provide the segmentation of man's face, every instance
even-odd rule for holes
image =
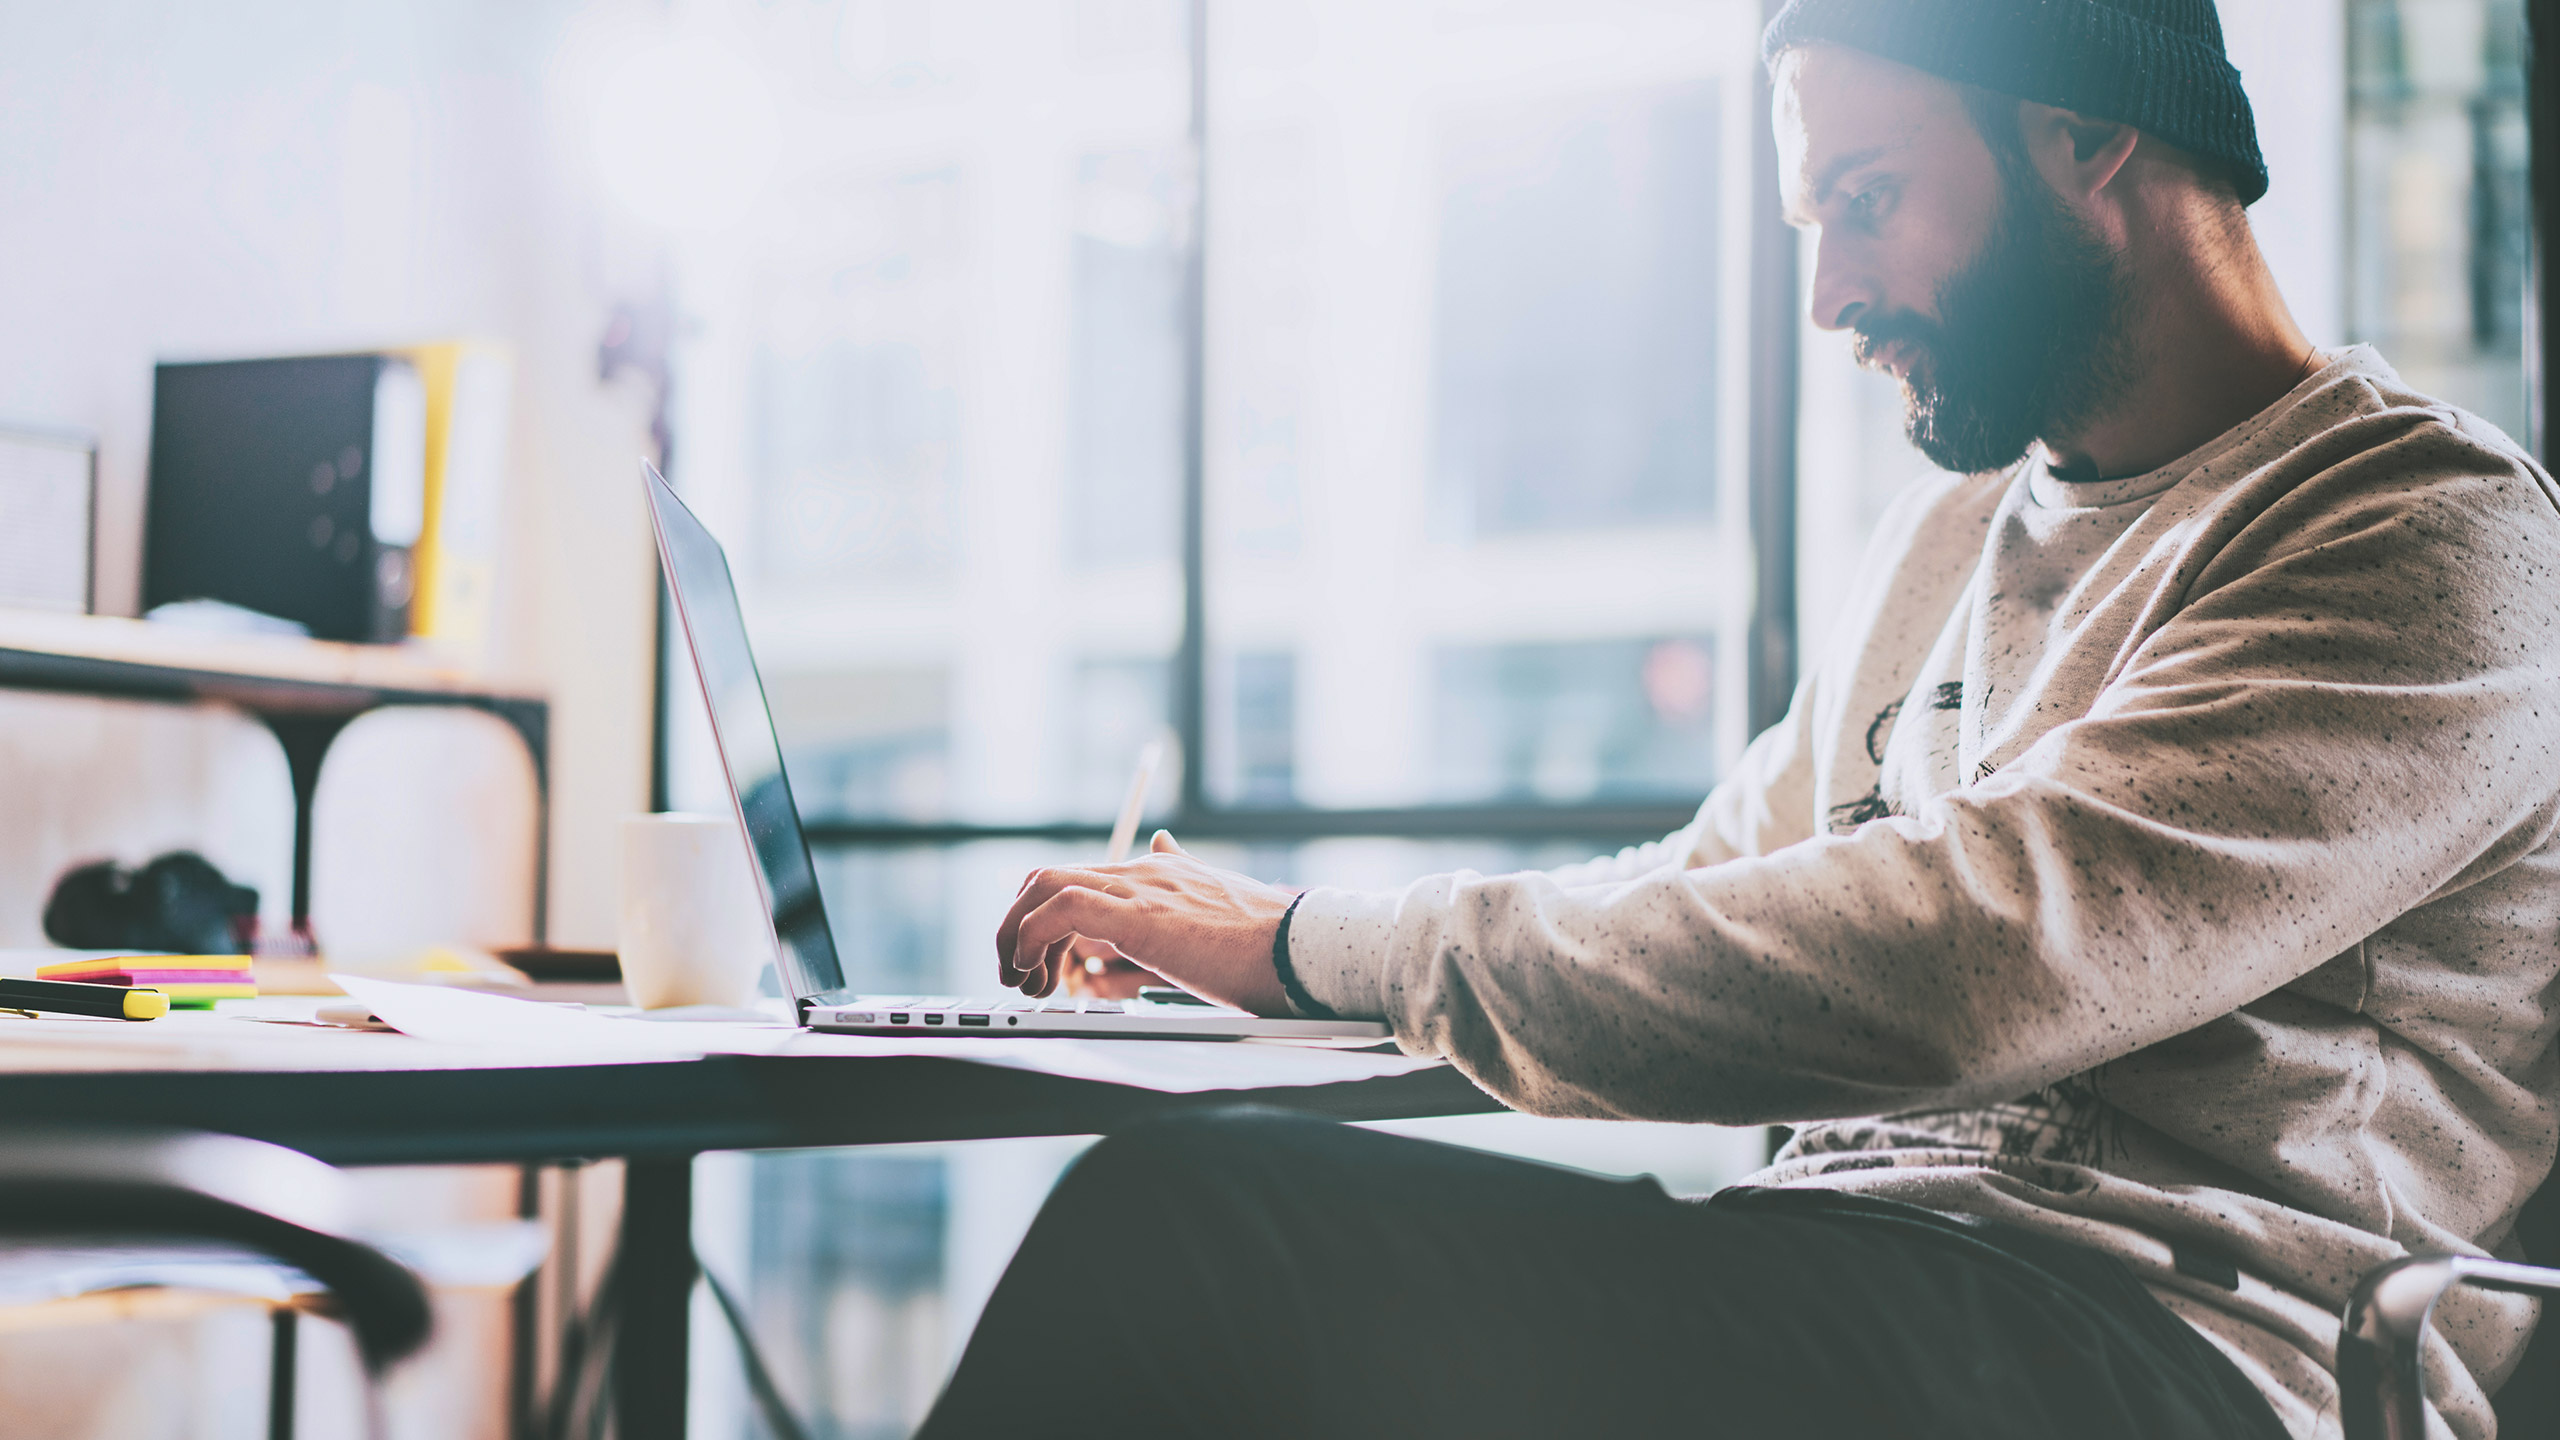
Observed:
[[[1824,329],[1852,329],[1860,363],[1888,371],[1904,383],[1909,437],[1936,465],[1962,474],[1999,469],[2017,461],[2038,438],[2063,432],[2092,413],[2115,387],[2124,363],[2125,284],[2119,261],[2034,172],[1996,158],[1957,87],[1922,72],[1833,45],[1810,45],[1783,56],[1776,75],[1776,129],[1787,218],[1819,235],[1811,318]]]

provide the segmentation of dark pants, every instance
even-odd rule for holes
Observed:
[[[1908,1207],[1808,1191],[1733,1190],[1704,1205],[1671,1200],[1652,1180],[1624,1182],[1266,1111],[1232,1110],[1147,1124],[1097,1144],[1061,1182],[1030,1230],[921,1436],[1626,1437],[2068,1437],[2072,1440],[2283,1440],[2273,1413],[2242,1375],[2108,1256],[2010,1229],[1967,1224]]]

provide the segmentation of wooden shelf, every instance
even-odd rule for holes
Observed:
[[[0,651],[256,681],[506,700],[533,700],[539,697],[515,687],[499,687],[422,649],[407,646],[350,644],[281,636],[232,635],[120,618],[0,608]]]
[[[544,936],[548,824],[548,706],[540,696],[496,686],[410,647],[343,644],[288,637],[228,635],[128,619],[0,609],[0,689],[180,703],[234,705],[268,726],[283,748],[295,794],[293,916],[297,930],[307,926],[310,892],[312,808],[321,765],[337,735],[357,716],[388,706],[442,706],[481,710],[511,726],[529,751],[537,787],[534,939]]]

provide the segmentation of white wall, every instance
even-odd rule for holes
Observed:
[[[634,242],[591,203],[583,119],[561,85],[566,53],[592,28],[651,0],[0,0],[0,423],[93,434],[100,448],[99,590],[110,613],[134,609],[154,360],[286,354],[464,337],[500,340],[515,352],[518,380],[495,674],[552,699],[552,934],[569,943],[613,941],[613,821],[646,803],[652,564],[632,461],[645,445],[646,395],[595,379],[595,345],[616,298],[634,294]],[[282,918],[289,883],[291,807],[281,752],[255,722],[227,712],[0,692],[0,948],[38,944],[37,915],[52,877],[75,859],[194,846],[265,893],[269,916]],[[351,728],[323,776],[315,862],[317,930],[360,959],[386,959],[426,943],[521,939],[532,899],[527,762],[511,735],[486,717],[413,711],[378,714]],[[264,1322],[247,1312],[211,1320],[4,1337],[0,1361],[9,1435],[196,1440],[263,1434]],[[404,1440],[504,1434],[504,1297],[453,1300],[432,1353],[406,1369],[390,1406],[391,1433]],[[368,1175],[367,1216],[396,1223],[508,1213],[514,1180],[500,1175]],[[328,1326],[313,1326],[306,1355],[305,1434],[355,1434],[350,1362]]]
[[[2251,99],[2270,175],[2270,193],[2250,210],[2252,226],[2298,321],[2313,342],[2332,347],[2346,342],[2346,29],[2344,0],[2221,0],[2227,50]]]
[[[507,342],[520,362],[497,674],[549,693],[554,705],[553,933],[563,941],[612,940],[611,820],[645,804],[649,554],[630,461],[644,447],[644,396],[595,382],[593,349],[621,280],[606,265],[617,249],[588,198],[582,127],[558,102],[561,48],[609,4],[550,0],[286,0],[210,6],[167,0],[0,1],[0,357],[0,422],[94,434],[100,446],[99,596],[110,614],[134,610],[154,360],[299,353],[467,336]],[[80,702],[0,703],[1,946],[35,940],[24,898],[70,858],[107,849],[137,856],[199,834],[282,904],[289,834],[261,785],[242,783],[266,742],[234,719],[156,717]],[[450,909],[418,901],[420,856],[483,855],[485,834],[526,825],[520,802],[488,803],[480,767],[518,763],[465,739],[353,747],[328,780],[317,911],[371,914],[396,889],[406,925],[366,943],[520,939],[524,909],[520,842],[502,844],[479,865],[443,866]],[[229,737],[174,745],[171,726]],[[398,828],[404,843],[386,846],[373,827]],[[481,891],[512,885],[502,908]],[[145,768],[115,762],[150,749]]]

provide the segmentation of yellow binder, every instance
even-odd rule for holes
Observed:
[[[413,555],[415,592],[410,613],[410,633],[466,668],[482,668],[488,662],[508,451],[513,362],[506,348],[489,342],[454,341],[403,349],[423,380],[427,405],[424,530]]]

